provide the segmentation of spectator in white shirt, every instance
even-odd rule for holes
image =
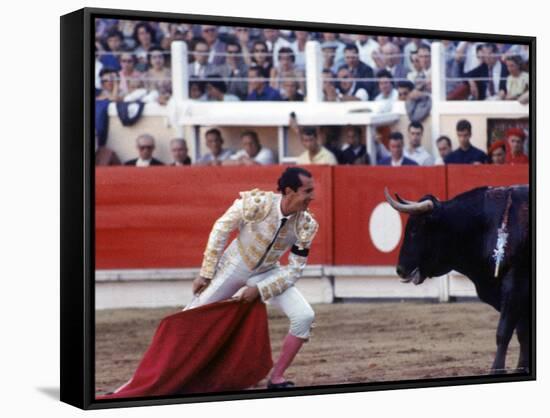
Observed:
[[[205,134],[206,147],[211,151],[205,154],[199,159],[198,164],[202,165],[217,166],[222,165],[233,153],[231,150],[222,148],[224,141],[221,132],[217,128],[213,128],[208,130]]]
[[[429,46],[421,46],[416,52],[412,54],[411,59],[413,61],[414,69],[407,74],[407,79],[415,84],[415,90],[419,92],[431,92],[431,51]]]
[[[505,63],[509,73],[506,86],[506,100],[512,100],[517,99],[529,89],[529,74],[525,71],[522,70],[523,62],[519,56],[510,56],[505,58]]]
[[[255,131],[249,130],[241,133],[241,139],[242,149],[238,151],[222,164],[225,165],[266,165],[275,164],[276,160],[273,152],[269,149],[261,145],[258,135]]]
[[[352,77],[348,68],[343,66],[338,70],[337,77],[337,87],[338,101],[366,101],[370,98],[366,89],[362,84],[355,81],[350,81]]]
[[[418,165],[425,166],[430,166],[434,164],[434,159],[432,155],[421,145],[422,141],[422,137],[424,129],[422,123],[414,121],[409,124],[408,129],[408,145],[405,150],[404,155],[408,158],[414,160]]]
[[[428,46],[430,45],[426,40],[418,38],[410,38],[410,40],[403,48],[404,60],[404,64],[406,68],[410,71],[414,69],[411,53],[416,52],[421,46]]]
[[[455,52],[455,60],[461,67],[462,73],[466,73],[472,70],[481,64],[480,49],[483,44],[480,42],[469,42],[463,41],[459,42]]]
[[[277,29],[263,29],[263,33],[265,40],[265,42],[269,50],[272,54],[273,58],[273,65],[276,66],[278,65],[278,57],[279,49],[283,47],[291,47],[291,43],[282,37],[280,35],[280,31]]]
[[[380,47],[378,43],[371,36],[365,35],[355,35],[356,40],[355,44],[359,50],[359,59],[363,62],[370,66],[371,68],[375,68],[376,64],[373,58],[373,52],[377,51]]]
[[[393,86],[392,76],[390,72],[386,70],[380,70],[377,74],[378,83],[378,87],[380,92],[374,99],[375,102],[381,102],[380,112],[387,112],[391,111],[394,102],[398,100],[399,95],[397,90]]]
[[[295,31],[296,40],[291,44],[291,48],[293,49],[295,57],[295,61],[294,63],[296,67],[301,70],[305,70],[306,63],[305,54],[305,46],[309,38],[309,32],[305,31]],[[280,55],[278,58],[280,59]]]

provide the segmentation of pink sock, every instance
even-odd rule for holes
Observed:
[[[283,375],[285,371],[290,365],[303,344],[305,340],[297,337],[291,334],[287,334],[283,341],[283,343],[280,355],[273,369],[271,376],[271,383],[281,383],[285,381]]]

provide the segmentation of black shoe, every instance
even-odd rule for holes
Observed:
[[[270,379],[267,384],[267,388],[270,389],[281,389],[290,388],[295,386],[294,382],[290,381],[286,381],[281,383],[272,383]]]

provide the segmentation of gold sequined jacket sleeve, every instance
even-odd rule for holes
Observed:
[[[318,224],[308,212],[301,216],[297,223],[296,230],[297,240],[290,252],[288,258],[288,265],[280,268],[278,273],[262,281],[257,284],[261,297],[264,302],[282,293],[291,286],[300,278],[307,263],[307,259],[312,242],[318,229]]]
[[[204,253],[203,260],[200,272],[200,276],[211,279],[214,275],[218,263],[222,255],[228,239],[232,231],[238,228],[243,219],[243,204],[242,199],[237,199],[229,209],[215,222],[209,237],[205,252]]]

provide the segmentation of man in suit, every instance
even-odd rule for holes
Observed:
[[[370,160],[368,154],[367,155],[365,145],[361,143],[361,127],[349,125],[345,127],[344,134],[345,145],[343,148],[339,162],[341,164],[358,164],[359,162],[363,164],[369,164]]]
[[[188,148],[185,139],[181,138],[175,138],[170,141],[170,150],[172,155],[173,161],[170,165],[173,166],[178,166],[191,165],[191,159],[188,155]]]
[[[143,134],[138,136],[136,140],[136,145],[139,153],[139,157],[128,161],[124,164],[127,166],[145,167],[154,166],[160,166],[164,165],[162,162],[152,157],[155,147],[155,141],[153,136],[149,134]]]
[[[218,37],[218,30],[217,26],[211,25],[202,25],[201,30],[201,34],[203,39],[207,42],[209,49],[210,53],[208,57],[208,62],[217,66],[224,64],[226,60],[225,54],[226,50],[226,46],[224,42],[220,41]]]
[[[465,77],[469,79],[468,82],[470,89],[470,94],[477,100],[486,100],[503,99],[506,95],[506,79],[508,75],[507,67],[500,61],[497,55],[497,46],[491,42],[481,47],[481,54],[482,64],[465,74]]]
[[[209,75],[217,73],[218,66],[209,62],[210,47],[205,39],[201,38],[195,38],[193,46],[193,55],[194,61],[189,64],[188,74],[190,78],[200,79],[204,79]]]
[[[407,77],[408,70],[402,63],[402,55],[400,49],[394,44],[389,42],[380,48],[384,58],[385,68],[387,70],[391,73],[394,80],[401,81],[405,80]]]
[[[376,84],[374,80],[374,72],[372,68],[359,60],[359,52],[357,46],[353,44],[347,44],[344,49],[344,54],[345,66],[349,71],[352,78],[368,78],[372,81],[359,81],[356,83],[363,85],[368,92],[368,96],[371,100],[376,94]]]
[[[384,158],[380,161],[380,165],[391,166],[395,167],[400,166],[416,166],[418,165],[415,161],[404,156],[403,150],[404,148],[404,139],[403,135],[399,132],[394,132],[390,134],[389,145],[390,156]]]
[[[247,81],[243,80],[248,74],[248,68],[243,58],[242,53],[243,52],[241,44],[234,41],[230,41],[226,43],[226,52],[227,54],[225,64],[218,67],[219,73],[226,79],[227,93],[237,96],[239,99],[244,100],[248,94],[248,89]]]

